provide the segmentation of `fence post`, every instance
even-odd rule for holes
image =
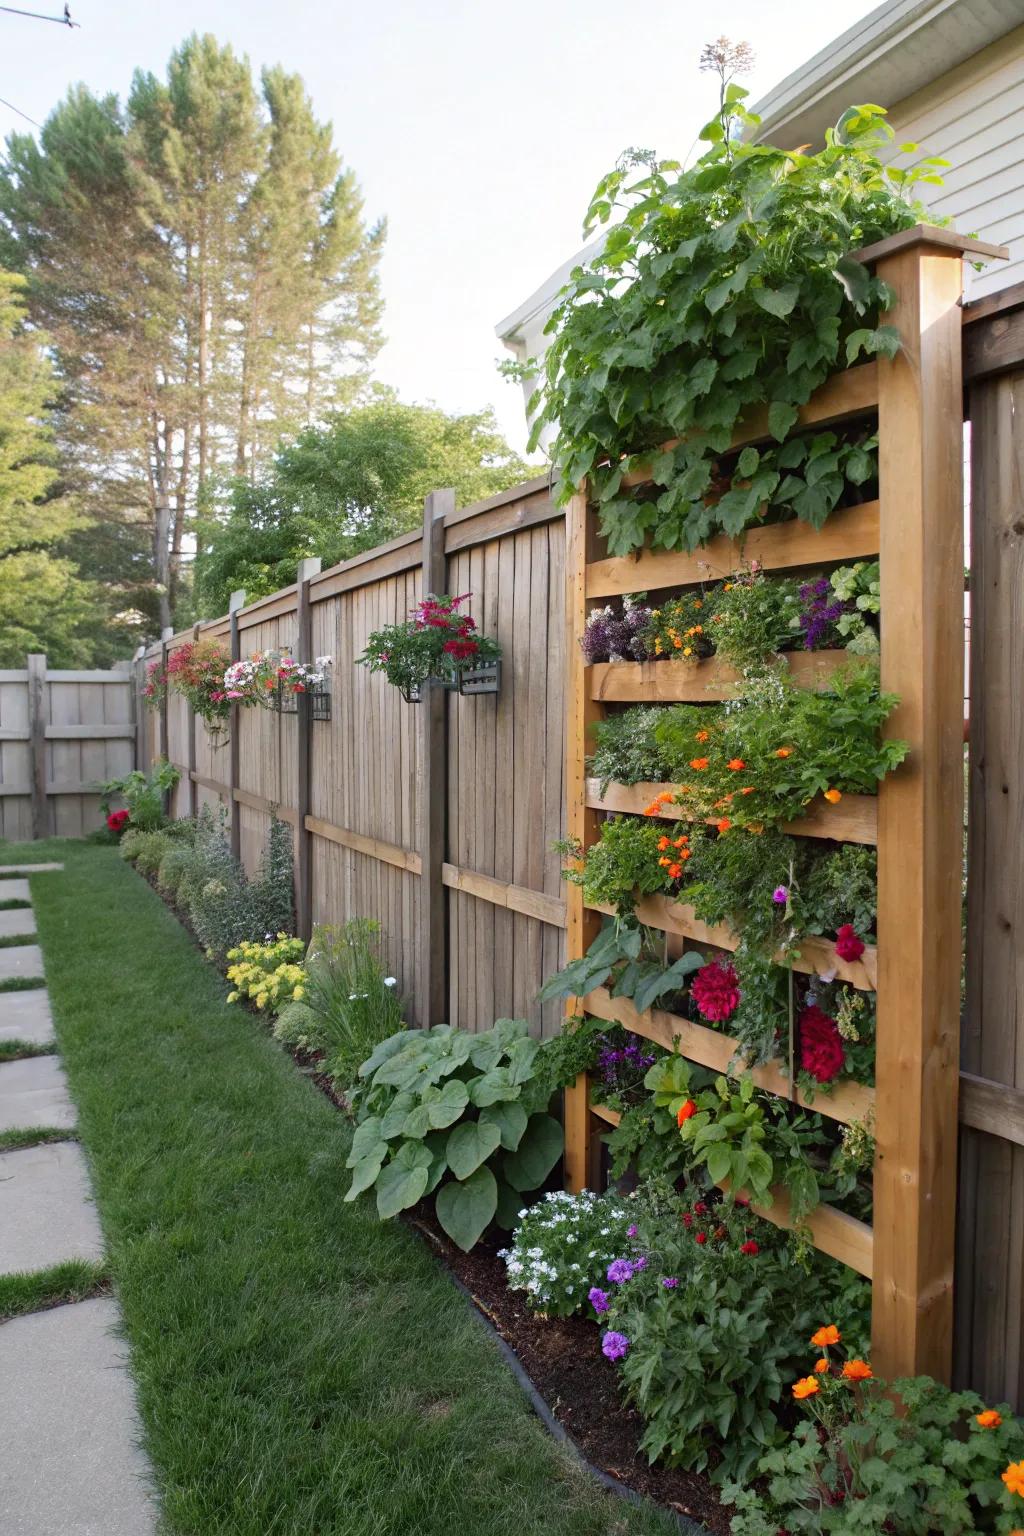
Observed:
[[[240,858],[240,803],[235,796],[235,790],[239,787],[240,771],[239,735],[241,714],[237,701],[232,703],[230,721],[229,774],[229,791],[230,843],[231,851],[236,859]],[[232,663],[240,659],[240,639],[237,613],[245,606],[245,589],[239,589],[231,593],[229,601],[230,657]]]
[[[132,719],[135,727],[134,740],[134,769],[142,771],[149,765],[145,762],[145,730],[146,712],[143,691],[146,679],[145,646],[140,644],[133,653],[131,671],[133,681],[132,702]]]
[[[934,244],[925,231],[895,237],[860,255],[892,289],[896,304],[883,318],[899,330],[902,348],[892,361],[879,361],[879,436],[882,688],[900,697],[885,733],[910,743],[908,761],[880,785],[878,812],[878,995],[876,1069],[877,1156],[874,1180],[873,1365],[886,1378],[927,1374],[948,1382],[951,1372],[956,1202],[963,768],[963,542],[961,329],[962,243],[944,232]]]
[[[159,720],[159,757],[165,761],[169,761],[169,691],[165,683],[160,701]],[[166,673],[169,650],[167,642],[174,632],[172,627],[165,627],[161,633],[161,643],[160,656],[162,677],[166,680]],[[165,790],[162,795],[163,812],[165,817],[169,816],[170,811],[171,791]]]
[[[190,704],[188,712],[187,749],[186,760],[189,790],[189,815],[194,818],[197,812],[198,787],[193,776],[197,771],[196,725],[197,716]],[[200,634],[200,623],[196,622],[192,629],[192,643],[194,647],[198,642]]]
[[[417,1012],[420,1027],[428,1027],[448,1019],[447,952],[447,902],[443,878],[447,824],[447,692],[438,686],[424,686],[419,707],[421,728],[420,759],[420,815],[419,954]],[[444,517],[455,510],[455,491],[443,488],[425,497],[422,546],[422,596],[445,593],[446,567],[444,544]]]
[[[46,673],[47,661],[45,653],[29,653],[27,657],[28,683],[28,705],[30,740],[30,768],[32,836],[34,840],[45,838],[49,833],[49,819],[46,786]]]
[[[312,721],[313,715],[311,696],[308,692],[298,695],[295,857],[296,933],[308,942],[312,934],[312,836],[306,825],[306,818],[310,814]],[[297,659],[308,665],[312,660],[312,613],[310,597],[310,578],[321,571],[322,563],[320,557],[310,557],[299,561],[297,571]]]

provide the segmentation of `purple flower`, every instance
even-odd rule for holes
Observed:
[[[628,1259],[615,1259],[609,1266],[607,1270],[607,1280],[615,1284],[623,1284],[632,1278],[634,1266]]]
[[[622,1360],[628,1352],[630,1346],[628,1338],[620,1332],[609,1330],[604,1333],[602,1341],[602,1352],[606,1358],[612,1361]]]
[[[600,1315],[608,1311],[610,1306],[608,1294],[596,1286],[591,1288],[588,1294],[588,1298],[596,1313]]]
[[[670,1276],[668,1277],[663,1277],[661,1281],[662,1286],[667,1290],[673,1290],[678,1287],[679,1282],[677,1277]]]
[[[788,900],[788,889],[784,886],[780,885],[775,888],[772,894],[772,901],[777,904],[784,905]]]
[[[632,1261],[633,1273],[640,1272],[646,1269],[648,1261],[646,1256],[642,1255]]]
[[[627,1228],[627,1235],[631,1238],[635,1238],[638,1234],[638,1226],[634,1223]]]

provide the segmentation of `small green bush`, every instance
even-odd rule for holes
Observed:
[[[191,843],[180,839],[171,844],[161,860],[157,873],[157,885],[161,892],[173,899],[177,897],[179,888],[192,867],[195,856]]]
[[[608,1266],[626,1249],[634,1212],[629,1202],[614,1194],[597,1195],[587,1189],[578,1194],[555,1190],[520,1214],[510,1248],[500,1253],[505,1262],[509,1289],[525,1291],[528,1306],[549,1316],[566,1317],[590,1308],[590,1290],[605,1285]]]
[[[324,1050],[326,1043],[321,1017],[311,1009],[306,1001],[300,1000],[288,1003],[277,1016],[272,1031],[274,1038],[282,1044],[313,1052]]]
[[[316,1018],[316,1031],[327,1054],[327,1070],[339,1087],[348,1088],[357,1081],[360,1066],[380,1043],[403,1027],[402,1008],[395,979],[386,975],[379,956],[381,926],[373,920],[357,918],[340,927],[317,927],[305,961],[306,975],[304,1002]]]
[[[112,798],[122,798],[129,812],[129,827],[145,831],[159,830],[166,822],[164,811],[164,795],[176,786],[181,776],[180,772],[172,763],[159,759],[148,774],[135,770],[121,778],[105,782],[100,787],[101,794],[100,807],[105,817],[110,811]]]
[[[120,852],[122,857],[134,863],[137,870],[143,875],[155,875],[164,856],[174,845],[173,839],[163,831],[130,830],[122,836]]]

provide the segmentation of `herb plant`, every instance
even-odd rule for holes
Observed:
[[[358,1122],[348,1162],[352,1178],[346,1201],[373,1188],[379,1217],[386,1220],[433,1194],[438,1222],[460,1248],[469,1251],[494,1219],[508,1229],[515,1224],[523,1193],[543,1186],[564,1148],[561,1124],[545,1112],[550,1092],[538,1062],[539,1043],[529,1037],[525,1021],[502,1019],[489,1030],[474,1034],[441,1024],[429,1030],[402,1031],[381,1042],[359,1069],[360,1085],[354,1096]]]

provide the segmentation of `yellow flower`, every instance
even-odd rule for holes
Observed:
[[[229,1003],[234,1003],[238,1001],[238,997],[239,995],[237,991],[233,991],[228,994],[226,1001]]]
[[[293,996],[293,1000],[301,1000],[305,994],[305,989],[300,985],[294,988],[292,996]]]

